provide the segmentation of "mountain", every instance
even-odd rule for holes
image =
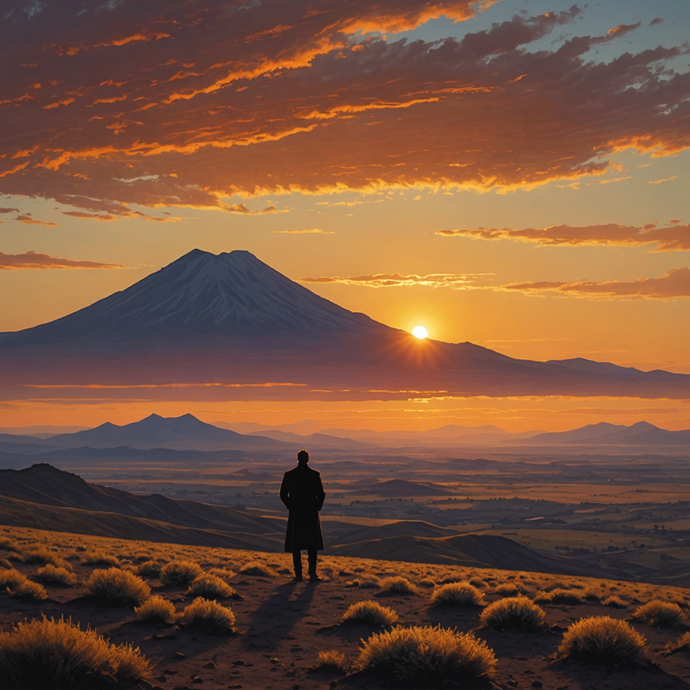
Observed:
[[[169,418],[152,414],[142,420],[124,425],[118,425],[108,422],[94,428],[73,433],[59,434],[45,439],[36,437],[14,436],[7,434],[0,435],[0,449],[21,452],[22,447],[27,452],[44,452],[48,449],[89,447],[95,449],[124,447],[132,449],[148,449],[163,448],[175,450],[293,450],[297,445],[258,436],[248,436],[205,423],[190,414]]]
[[[196,249],[125,290],[114,294],[63,318],[9,335],[3,341],[2,345],[70,342],[113,337],[119,342],[133,339],[192,336],[197,338],[209,335],[306,334],[320,334],[332,332],[369,333],[387,328],[362,314],[353,313],[317,295],[279,273],[246,251],[236,251],[215,255]]]
[[[152,414],[140,421],[120,426],[107,422],[95,428],[70,434],[61,434],[47,439],[46,444],[57,447],[75,447],[88,446],[94,448],[109,448],[121,446],[144,449],[161,447],[180,450],[228,450],[249,449],[276,450],[288,448],[286,444],[270,439],[254,436],[246,436],[205,423],[190,414],[186,414],[179,417],[167,418]]]
[[[5,400],[32,398],[133,399],[155,403],[164,400],[397,400],[436,395],[552,395],[690,398],[690,376],[660,371],[648,372],[580,359],[543,362],[514,359],[468,342],[455,344],[417,338],[329,302],[277,272],[245,250],[215,255],[196,249],[134,285],[60,319],[0,338],[0,376]]]
[[[598,446],[609,445],[661,446],[674,445],[680,446],[690,444],[690,430],[674,431],[665,430],[643,421],[629,426],[604,423],[589,425],[570,431],[539,434],[517,442],[523,445],[594,445]]]

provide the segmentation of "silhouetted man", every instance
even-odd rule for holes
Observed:
[[[297,455],[298,463],[297,467],[285,473],[280,491],[280,498],[288,509],[289,513],[285,543],[285,552],[292,552],[295,576],[294,581],[302,581],[302,569],[301,550],[306,549],[308,553],[309,575],[312,582],[319,580],[317,573],[317,550],[323,550],[324,546],[319,516],[325,498],[325,494],[319,472],[308,467],[309,455],[307,451],[301,449]]]

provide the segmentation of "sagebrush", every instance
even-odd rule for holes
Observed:
[[[374,634],[363,643],[357,665],[362,669],[378,670],[403,680],[430,679],[436,680],[471,681],[479,678],[493,676],[497,658],[487,644],[470,633],[463,633],[437,626],[397,627],[390,631]]]
[[[561,656],[589,662],[598,663],[602,662],[625,663],[633,662],[641,655],[647,640],[631,627],[627,622],[604,616],[583,618],[569,626],[565,632],[558,651]]]
[[[67,690],[86,687],[89,683],[103,686],[126,682],[146,680],[150,675],[150,665],[137,649],[127,644],[115,646],[90,629],[84,630],[70,620],[43,618],[17,624],[12,631],[0,633],[0,677],[11,687],[19,689],[34,688],[57,690]]]

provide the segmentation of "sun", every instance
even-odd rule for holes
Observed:
[[[420,339],[424,339],[428,337],[428,333],[427,329],[423,326],[415,326],[411,332],[416,338]]]

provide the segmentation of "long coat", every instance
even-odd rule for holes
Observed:
[[[324,546],[319,514],[324,502],[325,494],[319,472],[310,468],[304,463],[291,470],[286,472],[284,476],[280,491],[281,500],[289,510],[289,514],[285,542],[285,552],[291,552],[304,549],[313,549],[322,550]]]

